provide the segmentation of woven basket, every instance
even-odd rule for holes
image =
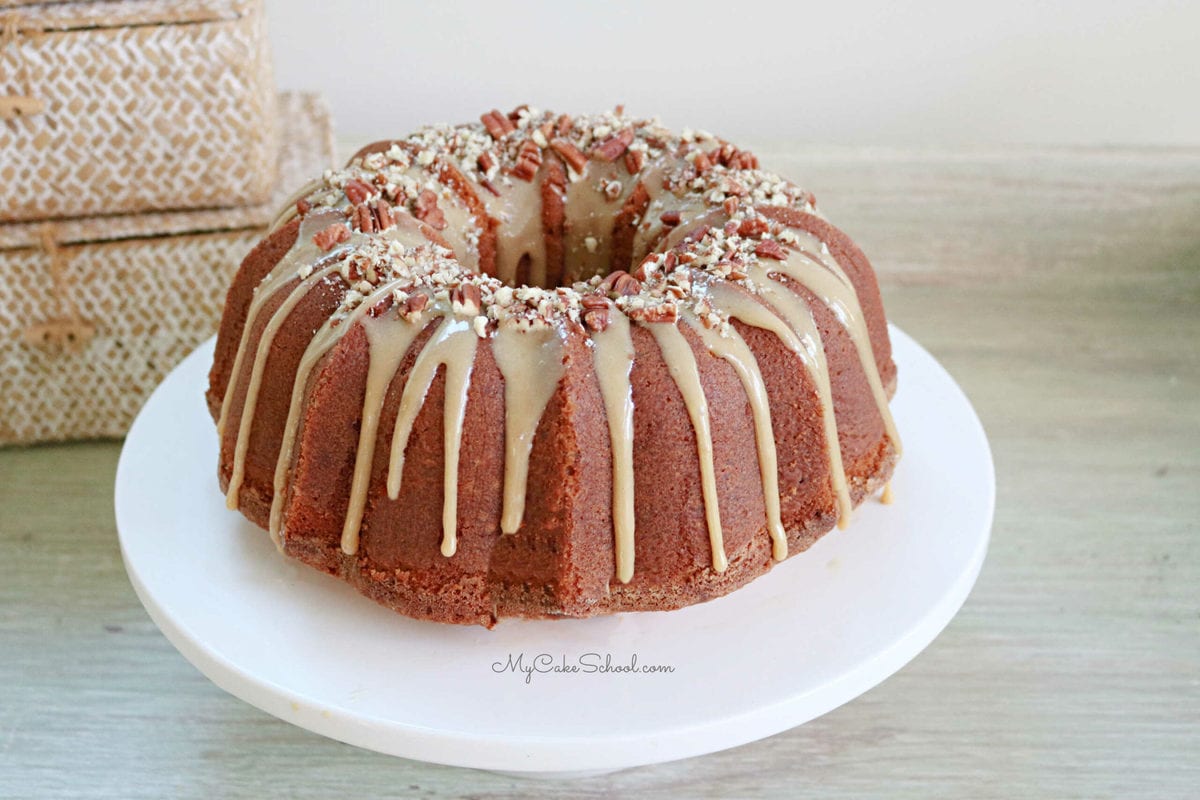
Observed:
[[[264,202],[270,194],[274,145],[274,94],[261,0],[132,0],[31,4],[0,0],[0,205],[0,222],[139,212],[153,210],[235,206]]]
[[[333,163],[333,139],[327,111],[312,95],[281,96],[279,114],[286,136],[279,153],[276,197],[271,205],[225,212],[224,225],[192,227],[189,235],[148,235],[146,220],[118,220],[117,230],[144,230],[137,238],[71,244],[59,236],[57,223],[40,227],[38,245],[0,249],[0,444],[123,435],[146,398],[170,368],[215,331],[233,272],[250,248],[259,240],[274,204],[284,202],[292,190]],[[169,217],[177,227],[210,219],[183,214]]]

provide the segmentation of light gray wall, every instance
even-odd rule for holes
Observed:
[[[425,122],[475,119],[482,110],[528,102],[543,108],[590,112],[624,102],[631,113],[661,116],[668,125],[701,127],[736,139],[866,143],[1200,144],[1200,1],[1073,2],[891,2],[879,0],[784,3],[695,0],[688,2],[634,2],[514,4],[457,0],[406,2],[267,0],[279,86],[322,91],[330,101],[342,136],[361,139],[404,133]]]

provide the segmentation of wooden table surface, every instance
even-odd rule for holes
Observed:
[[[217,689],[179,655],[150,622],[127,581],[119,554],[111,501],[119,442],[88,443],[0,450],[0,797],[598,797],[617,793],[645,797],[1196,797],[1200,782],[1200,149],[1031,149],[932,151],[759,146],[764,162],[812,187],[827,215],[857,238],[880,270],[888,315],[939,358],[970,395],[990,435],[998,472],[998,502],[991,550],[974,593],[946,631],[905,669],[861,698],[798,729],[719,754],[569,783],[541,783],[396,759],[330,741],[272,718]]]

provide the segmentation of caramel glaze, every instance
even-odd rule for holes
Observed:
[[[428,181],[453,228],[439,232],[396,207],[394,228],[357,232],[325,253],[314,247],[314,233],[341,218],[335,207],[281,212],[273,231],[245,260],[228,294],[207,399],[221,436],[220,480],[231,505],[273,532],[284,552],[349,581],[366,595],[409,616],[490,626],[503,616],[584,616],[617,611],[675,608],[725,594],[812,543],[889,478],[901,446],[886,406],[896,380],[879,292],[869,262],[847,237],[812,211],[810,195],[781,204],[755,204],[751,215],[789,233],[782,255],[750,259],[744,281],[699,276],[692,288],[724,322],[684,309],[674,321],[652,321],[609,304],[609,323],[598,330],[579,321],[534,325],[432,294],[427,310],[406,317],[391,308],[399,276],[362,287],[338,265],[374,236],[408,246],[425,240],[451,246],[459,264],[513,283],[532,279],[545,285],[635,264],[647,253],[695,253],[706,232],[746,220],[745,212],[706,206],[700,191],[669,190],[668,177],[692,146],[676,142],[634,171],[629,162],[591,156],[582,168],[547,148],[530,182],[500,184],[412,140],[374,144],[355,156],[402,152],[404,180]],[[663,210],[684,209],[693,226],[660,223]]]

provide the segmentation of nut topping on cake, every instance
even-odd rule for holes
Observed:
[[[313,235],[313,243],[322,251],[328,251],[338,244],[347,241],[351,235],[350,231],[343,223],[335,223]]]

